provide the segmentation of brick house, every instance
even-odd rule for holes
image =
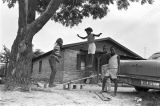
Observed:
[[[57,70],[55,81],[59,83],[67,82],[67,81],[76,79],[84,77],[86,75],[84,75],[87,70],[86,68],[86,64],[87,48],[87,42],[79,42],[81,43],[76,43],[64,45],[63,47],[62,54],[61,52],[62,59],[60,60],[60,64],[56,64]],[[93,71],[95,73],[101,73],[99,63],[99,58],[102,53],[103,49],[102,49],[104,45],[106,45],[109,52],[109,48],[112,46],[116,49],[116,53],[119,54],[121,59],[143,59],[143,58],[130,50],[109,37],[106,38],[104,38],[95,40],[96,47],[96,51]],[[40,56],[33,59],[32,76],[32,78],[39,80],[44,80],[48,81],[48,78],[49,80],[51,70],[49,65],[48,58],[50,55],[52,51],[50,51],[46,53],[41,55]]]

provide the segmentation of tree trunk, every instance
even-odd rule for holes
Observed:
[[[26,40],[28,39],[19,40],[21,39],[16,39],[14,42],[14,44],[12,46],[11,54],[13,58],[12,59],[10,63],[9,64],[9,68],[7,72],[8,72],[7,75],[6,90],[12,90],[16,87],[20,87],[24,90],[29,90],[31,82],[31,73],[32,57],[32,45],[31,41]]]

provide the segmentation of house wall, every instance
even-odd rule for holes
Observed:
[[[49,56],[47,56],[42,58],[41,58],[33,62],[33,66],[32,77],[33,78],[37,80],[42,80],[49,81],[50,76],[51,72],[51,70],[48,59],[49,59]],[[60,61],[61,62],[56,64],[57,72],[55,78],[55,82],[62,82],[63,80],[63,59],[60,60]],[[39,62],[42,61],[41,72],[40,74],[39,72],[39,64],[40,66]],[[62,58],[63,58],[63,52],[62,54]]]
[[[62,53],[62,58],[59,64],[56,65],[57,71],[55,79],[55,82],[60,82],[58,83],[66,82],[70,80],[75,80],[73,79],[81,78],[83,74],[83,71],[81,70],[77,70],[77,54],[81,53],[80,52],[75,50],[65,49]],[[48,58],[49,60],[49,56],[47,56],[42,58],[41,58],[33,62],[33,67],[32,78],[36,79],[37,80],[43,80],[48,81],[50,76],[51,70],[50,68]],[[39,64],[40,66],[39,62],[42,61],[41,73],[39,73]]]
[[[82,71],[81,70],[77,70],[77,54],[81,53],[80,52],[75,50],[66,49],[64,53],[64,67],[63,78],[63,82],[68,82],[66,81],[77,79],[82,77]]]

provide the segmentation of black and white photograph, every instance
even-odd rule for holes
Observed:
[[[0,106],[160,106],[160,0],[1,0],[0,3]]]

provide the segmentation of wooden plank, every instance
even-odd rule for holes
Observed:
[[[102,95],[106,98],[112,99],[111,98],[113,97],[111,95],[105,92],[102,92]]]
[[[97,76],[98,75],[93,75],[93,76],[81,78],[79,79],[73,80],[63,83],[64,84],[72,83],[75,82],[86,79],[93,78]]]
[[[96,92],[94,93],[103,101],[110,101],[112,99],[110,97],[106,97],[102,94],[104,93]]]

